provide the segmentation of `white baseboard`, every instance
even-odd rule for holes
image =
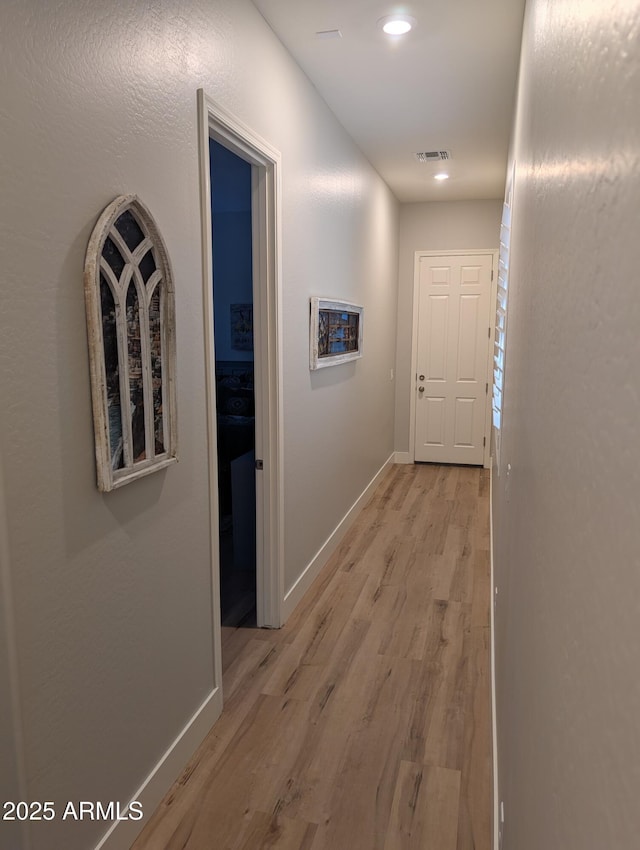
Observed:
[[[414,462],[413,459],[408,451],[395,451],[394,454],[394,464],[410,464]]]
[[[395,452],[387,460],[373,478],[305,569],[290,590],[286,593],[282,607],[282,619],[284,623],[293,612],[321,570],[338,546],[343,537],[366,504],[389,466],[394,463]]]
[[[493,823],[492,827],[493,845],[493,850],[499,850],[499,792],[498,769],[497,720],[496,712],[495,637],[495,593],[493,531],[493,500],[492,495],[493,475],[491,470],[490,477],[490,584],[491,589],[490,612],[490,653],[491,675],[491,710],[492,732],[492,762],[493,784]]]
[[[137,801],[141,804],[144,815],[140,820],[123,820],[114,822],[102,839],[96,846],[94,850],[128,850],[136,838],[146,825],[150,817],[172,784],[176,780],[199,745],[204,739],[222,712],[222,688],[216,688],[195,713],[144,781],[130,802]]]

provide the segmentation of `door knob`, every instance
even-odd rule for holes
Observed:
[[[418,390],[419,390],[420,393],[423,393],[425,388],[423,387],[425,386],[419,386]]]

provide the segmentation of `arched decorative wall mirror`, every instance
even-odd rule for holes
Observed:
[[[84,282],[88,329],[98,488],[107,492],[177,461],[175,373],[176,369],[174,284],[167,249],[151,214],[135,194],[117,197],[103,212],[91,235],[86,256]]]

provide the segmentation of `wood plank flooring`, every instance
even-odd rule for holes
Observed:
[[[489,666],[489,613],[490,609],[488,472],[477,468],[404,465],[392,467],[287,625],[282,630],[228,629],[223,636],[225,706],[223,714],[148,823],[131,850],[490,850],[491,766]]]

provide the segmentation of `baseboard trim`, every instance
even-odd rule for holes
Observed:
[[[493,530],[493,469],[490,473],[490,583],[491,590],[490,611],[490,653],[491,675],[491,711],[492,733],[492,758],[493,792],[492,842],[493,850],[499,850],[499,793],[497,727],[496,705],[495,642],[495,594]]]
[[[414,462],[413,459],[408,451],[396,451],[394,454],[394,458],[393,462],[396,464],[410,464]]]
[[[122,820],[114,823],[96,846],[94,850],[128,850],[142,830],[168,790],[180,774],[199,745],[204,739],[222,712],[222,688],[216,688],[206,699],[149,774],[132,798],[130,802],[137,801],[141,804],[144,815],[141,820]]]
[[[335,550],[346,533],[366,504],[388,468],[394,463],[395,453],[393,453],[381,467],[320,549],[316,554],[289,591],[285,595],[282,608],[283,624],[293,612],[319,573]]]

